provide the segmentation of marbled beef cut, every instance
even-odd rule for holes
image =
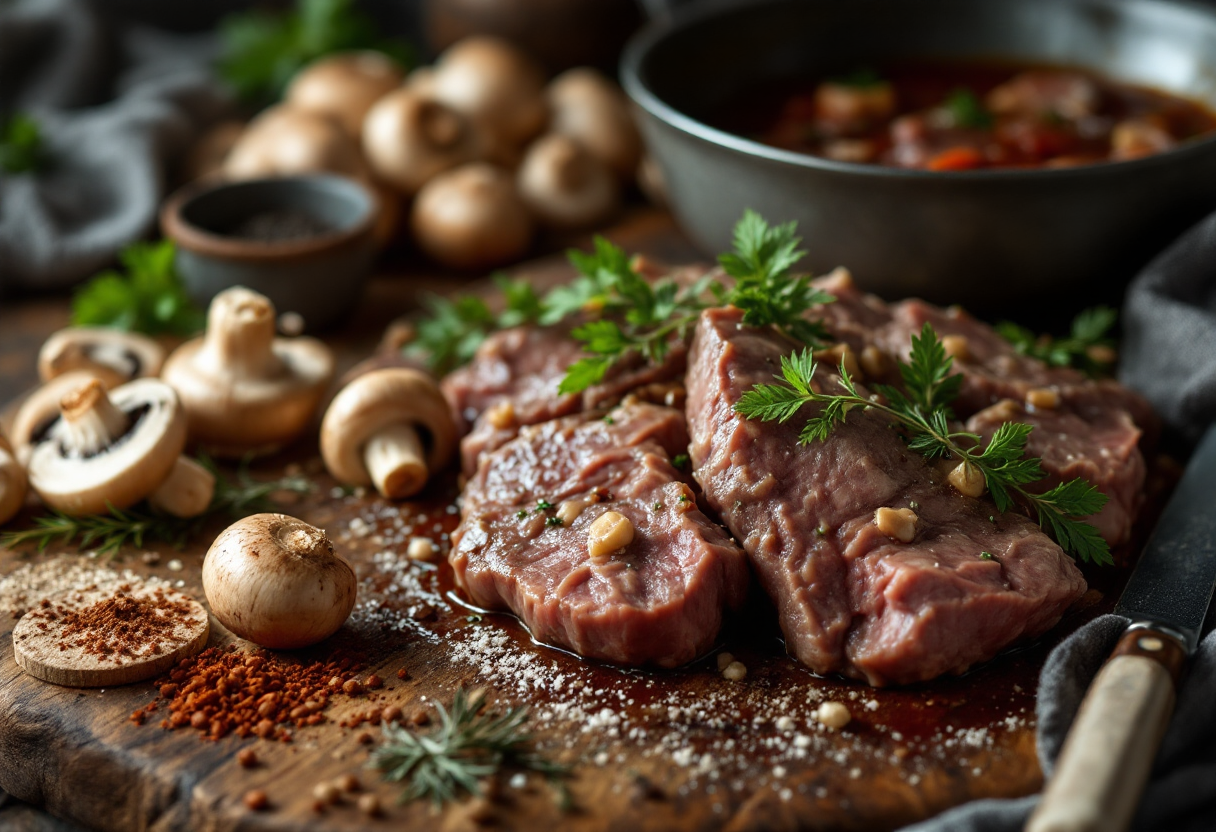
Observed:
[[[852,412],[826,442],[798,446],[799,419],[783,425],[746,420],[732,410],[744,392],[757,383],[771,382],[781,357],[795,347],[773,334],[742,326],[739,311],[730,308],[705,311],[694,335],[686,384],[694,474],[708,501],[743,545],[761,583],[775,603],[789,651],[818,673],[843,672],[878,685],[926,680],[945,673],[960,673],[1016,641],[1046,632],[1085,590],[1085,582],[1072,560],[1028,518],[1016,513],[998,514],[989,500],[964,497],[946,483],[941,470],[907,447],[879,412]],[[886,537],[873,523],[879,507],[913,508],[919,518],[916,536],[908,544]],[[826,371],[820,382],[830,390],[836,383]]]
[[[453,535],[450,559],[458,584],[476,605],[514,611],[540,641],[566,647],[584,656],[629,665],[678,666],[712,648],[726,610],[742,604],[748,583],[747,558],[724,530],[698,510],[694,493],[669,460],[687,449],[688,438],[683,414],[670,408],[636,402],[602,414],[582,414],[521,428],[518,436],[487,455],[463,495],[461,523]],[[606,511],[615,511],[632,520],[636,537],[624,550],[603,559],[588,556],[587,527]],[[584,506],[573,521],[554,526],[566,502]],[[541,499],[553,508],[537,509]]]

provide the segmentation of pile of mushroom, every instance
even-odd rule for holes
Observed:
[[[237,140],[221,166],[230,179],[325,170],[359,179],[379,193],[384,210],[382,233],[391,234],[400,205],[412,199],[408,224],[420,249],[446,266],[471,269],[495,266],[521,257],[530,247],[537,226],[561,230],[586,228],[606,222],[620,207],[623,191],[643,175],[647,194],[656,188],[654,172],[643,160],[642,145],[624,95],[613,81],[591,68],[572,69],[548,82],[539,64],[511,44],[493,37],[470,37],[448,48],[433,66],[417,69],[406,78],[390,58],[371,52],[343,53],[322,58],[301,70],[288,87],[283,101],[257,117]],[[209,137],[209,159],[222,137]]]
[[[177,348],[165,362],[161,378],[176,391],[188,420],[190,439],[214,455],[233,458],[274,452],[302,434],[308,426],[334,373],[333,353],[322,342],[308,337],[276,338],[274,306],[267,297],[240,286],[218,293],[209,307],[206,334]]]

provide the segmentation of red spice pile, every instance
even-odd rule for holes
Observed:
[[[44,599],[28,616],[39,621],[38,628],[45,632],[49,626],[46,622],[61,620],[61,640],[57,643],[60,651],[77,648],[104,661],[121,662],[123,658],[134,658],[158,655],[165,652],[164,641],[172,641],[177,628],[190,620],[194,608],[188,601],[174,599],[158,588],[150,597],[131,597],[131,585],[121,585],[114,596],[79,609],[71,606],[71,602],[54,604]]]
[[[160,699],[134,712],[130,719],[140,725],[163,703],[170,714],[159,723],[166,729],[189,727],[199,730],[206,737],[217,740],[231,733],[244,737],[254,736],[291,742],[291,729],[320,724],[326,720],[324,711],[334,695],[359,695],[364,687],[354,675],[360,665],[352,658],[340,655],[327,662],[290,662],[276,658],[213,647],[179,663],[160,687]]]

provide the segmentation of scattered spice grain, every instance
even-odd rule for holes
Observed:
[[[250,748],[243,748],[237,755],[237,761],[240,766],[247,769],[256,767],[259,762],[256,752]]]
[[[366,815],[370,817],[378,817],[381,813],[381,806],[377,797],[373,794],[368,793],[360,796],[357,802],[358,809]]]
[[[264,790],[256,789],[245,793],[243,800],[244,805],[249,809],[253,811],[261,811],[266,810],[269,806],[269,800]]]

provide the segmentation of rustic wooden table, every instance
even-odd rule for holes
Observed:
[[[333,492],[334,482],[317,473],[318,491],[284,509],[328,530],[359,573],[361,603],[339,640],[364,652],[367,666],[391,681],[376,700],[416,709],[438,699],[447,702],[456,686],[486,687],[497,705],[530,704],[541,749],[574,767],[568,783],[574,809],[558,809],[551,789],[535,778],[506,788],[488,806],[465,803],[436,818],[424,804],[389,809],[393,826],[455,829],[497,824],[500,828],[653,829],[892,829],[973,798],[1030,794],[1042,782],[1034,752],[1034,695],[1041,661],[1058,636],[1093,611],[1072,616],[1055,636],[961,677],[905,689],[875,691],[857,683],[813,677],[782,653],[766,603],[755,603],[724,637],[724,646],[749,666],[745,682],[723,681],[712,657],[680,672],[622,673],[534,644],[512,618],[471,615],[452,594],[444,568],[424,570],[400,554],[410,534],[427,534],[441,547],[455,524],[454,478],[438,486],[431,502],[401,505]],[[150,683],[106,691],[75,691],[46,685],[24,675],[12,662],[9,627],[0,622],[0,787],[61,817],[102,829],[361,829],[368,823],[349,804],[319,815],[311,810],[310,788],[318,779],[357,771],[389,807],[395,790],[362,770],[368,752],[356,732],[331,725],[304,729],[290,746],[234,738],[204,743],[194,731],[132,725],[127,716],[156,697]],[[342,370],[371,353],[388,322],[417,308],[422,292],[457,290],[473,278],[440,274],[409,264],[373,279],[359,311],[348,325],[329,336]],[[0,402],[35,384],[34,356],[43,338],[67,322],[67,299],[57,297],[24,300],[0,307]],[[675,264],[697,255],[664,214],[642,210],[608,234],[626,247]],[[138,551],[124,553],[116,566],[176,581],[200,597],[198,575],[210,532],[178,553],[165,549],[157,564],[146,564]],[[57,832],[77,828],[13,801],[0,809],[0,828]],[[829,698],[848,702],[855,721],[843,732],[827,731],[807,717],[816,704]],[[258,475],[276,474],[292,463],[317,471],[315,442],[303,442],[293,451],[259,466]],[[526,263],[520,270],[542,285],[569,274],[560,254]],[[76,550],[53,546],[51,554],[0,550],[0,573]],[[248,788],[266,789],[274,811],[251,814],[239,800]],[[236,751],[253,741],[266,764],[247,772],[233,762]],[[331,720],[345,719],[368,703],[365,699],[336,703]],[[219,631],[215,643],[229,643],[232,636]]]

